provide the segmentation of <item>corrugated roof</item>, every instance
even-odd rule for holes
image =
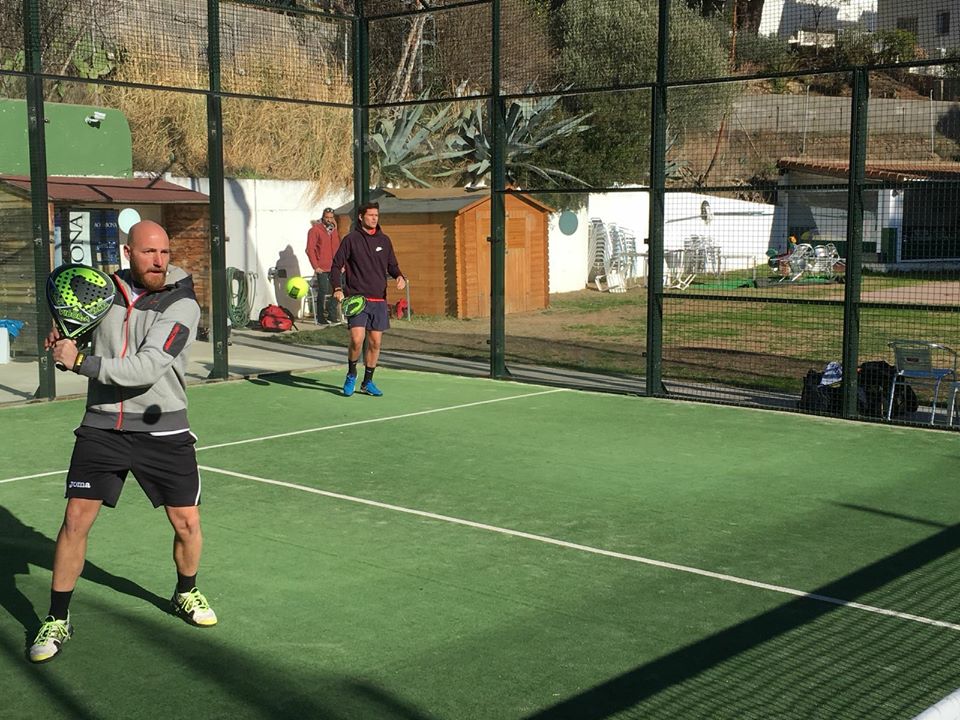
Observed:
[[[866,162],[865,179],[883,181],[902,181],[944,179],[951,180],[960,178],[960,163],[941,161],[877,161],[871,160]],[[809,159],[805,158],[782,158],[778,163],[778,167],[784,170],[794,170],[833,177],[848,178],[849,161],[841,160]]]
[[[48,198],[54,202],[71,202],[113,204],[209,204],[209,196],[166,181],[147,178],[65,177],[50,176],[47,180]],[[0,188],[25,197],[30,197],[31,182],[28,176],[0,175]]]

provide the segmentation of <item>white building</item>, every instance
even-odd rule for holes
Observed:
[[[866,31],[876,30],[877,6],[882,0],[799,0],[765,0],[758,31],[760,35],[775,36],[791,42],[806,44],[804,38],[817,37],[813,33],[829,36],[832,42],[838,30],[857,28]],[[829,44],[821,37],[820,45]],[[917,5],[916,0],[907,0]]]
[[[956,56],[960,43],[960,0],[877,0],[877,9],[878,13],[877,26],[879,30],[892,30],[896,29],[908,31],[916,37],[918,46],[926,57],[931,59],[947,55]]]

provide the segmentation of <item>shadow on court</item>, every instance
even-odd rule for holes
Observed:
[[[217,629],[203,630],[188,627],[169,613],[167,601],[129,580],[114,575],[87,561],[82,578],[150,603],[163,611],[163,616],[132,613],[88,595],[84,602],[97,609],[80,628],[85,632],[66,649],[65,655],[49,665],[33,666],[25,658],[25,649],[41,620],[29,599],[18,589],[15,576],[29,573],[31,566],[51,570],[55,542],[21,521],[6,508],[0,505],[0,606],[24,628],[25,644],[19,648],[0,640],[0,654],[8,668],[15,668],[18,684],[33,683],[39,692],[60,710],[59,716],[88,720],[103,716],[87,699],[108,697],[124,667],[138,656],[159,668],[168,667],[173,671],[156,684],[156,696],[130,697],[128,707],[122,695],[113,702],[118,717],[153,704],[158,708],[179,692],[196,699],[194,716],[222,716],[220,703],[233,704],[233,717],[303,717],[336,720],[358,717],[382,718],[386,720],[427,720],[431,717],[380,688],[359,679],[331,677],[314,672],[319,660],[310,647],[313,638],[291,635],[291,640],[306,643],[299,651],[303,659],[289,663],[304,670],[280,667],[249,651],[225,643],[217,634]],[[75,657],[84,651],[74,644],[97,633],[100,651],[104,643],[117,643],[117,652],[104,657],[94,678],[86,674],[82,689],[57,670],[64,667],[73,677],[90,659]],[[22,692],[3,700],[12,717],[31,716],[37,708],[30,708],[32,693]],[[108,626],[93,627],[109,618]]]
[[[6,508],[0,505],[0,605],[24,628],[25,642],[31,642],[41,620],[37,610],[17,586],[16,575],[27,575],[31,566],[52,570],[55,541],[23,523]],[[82,575],[83,579],[147,602],[169,614],[169,602],[132,581],[112,574],[87,560]],[[47,608],[45,604],[40,610],[45,613]]]
[[[342,386],[319,381],[314,378],[296,375],[285,372],[280,372],[247,379],[248,383],[259,386],[281,385],[287,387],[316,390],[338,395],[342,394]]]
[[[270,718],[300,717],[345,720],[352,718],[376,718],[380,720],[431,720],[429,715],[362,679],[338,677],[317,670],[324,658],[313,652],[313,637],[291,635],[289,641],[303,643],[288,662],[267,661],[257,650],[241,647],[218,628],[205,629],[191,628],[175,619],[133,613],[93,599],[89,605],[97,610],[86,619],[84,639],[98,633],[99,647],[83,650],[75,639],[63,656],[50,665],[28,666],[24,675],[52,695],[65,717],[84,719],[102,717],[103,702],[109,702],[109,717],[136,717],[152,715],[154,709],[177,706],[188,699],[191,717]],[[98,672],[80,684],[59,682],[63,677],[75,678],[89,663],[92,654],[97,654]],[[155,672],[129,678],[120,686],[128,690],[116,695],[117,677],[146,663]],[[117,646],[107,653],[106,646]]]
[[[672,708],[673,717],[739,717],[730,697],[748,707],[764,707],[763,717],[810,717],[800,709],[815,697],[826,717],[908,717],[940,698],[925,699],[923,689],[942,682],[950,693],[957,678],[937,672],[942,666],[955,667],[959,660],[955,630],[939,629],[942,647],[932,647],[926,628],[903,620],[859,613],[858,617],[832,618],[848,626],[836,625],[850,638],[843,667],[831,666],[826,677],[810,669],[793,667],[783,660],[792,653],[805,663],[836,650],[837,638],[825,632],[808,641],[794,639],[792,632],[837,612],[843,606],[806,598],[799,598],[620,675],[555,705],[527,716],[527,720],[600,720],[614,716],[635,717],[629,710],[663,692],[671,698],[663,701],[664,709]],[[960,549],[959,523],[839,579],[812,590],[809,594],[854,601]],[[900,707],[857,707],[865,699],[842,695],[842,690],[856,686],[857,679]],[[677,687],[697,680],[700,675],[715,671],[727,683],[711,697],[703,692],[677,691]],[[909,669],[882,667],[871,653],[873,645],[890,647],[909,661]],[[956,598],[957,577],[938,577],[949,598]],[[887,600],[904,600],[930,589],[909,587]],[[762,646],[771,646],[761,655],[767,666],[748,655]],[[940,613],[957,622],[955,602]],[[750,699],[737,697],[736,687],[750,688]],[[835,714],[822,704],[837,703]],[[662,717],[657,713],[641,717]],[[902,711],[913,708],[908,716]],[[868,508],[850,507],[871,512]]]

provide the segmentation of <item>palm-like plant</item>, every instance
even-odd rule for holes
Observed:
[[[379,169],[381,183],[411,181],[423,187],[430,187],[430,183],[418,176],[414,170],[422,166],[459,156],[459,152],[436,152],[433,138],[442,133],[449,120],[451,105],[445,106],[428,119],[424,119],[427,105],[403,106],[394,116],[387,115],[378,119],[368,137],[369,143],[374,151]]]
[[[535,153],[559,138],[588,130],[590,126],[584,123],[590,113],[554,121],[552,112],[560,99],[558,95],[526,100],[513,100],[507,106],[505,115],[506,155],[505,162],[508,183],[516,183],[520,170],[538,176],[549,182],[565,179],[583,183],[580,179],[559,169],[542,167],[532,161]],[[475,186],[491,171],[493,152],[493,140],[485,118],[486,102],[478,101],[467,106],[454,121],[453,129],[446,141],[446,155],[466,158],[468,162],[466,169],[458,168],[436,175],[447,176],[459,173],[462,181]]]

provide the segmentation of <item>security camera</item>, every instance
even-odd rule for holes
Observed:
[[[106,114],[102,112],[96,111],[84,119],[86,123],[92,127],[99,127],[102,121],[106,119]]]

